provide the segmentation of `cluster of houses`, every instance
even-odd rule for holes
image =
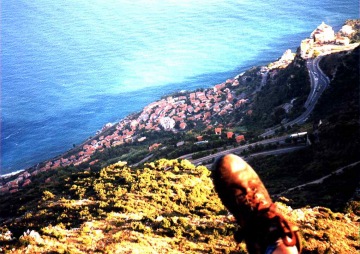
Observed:
[[[30,184],[31,182],[31,176],[35,176],[37,174],[31,174],[25,170],[18,175],[16,179],[7,182],[3,185],[0,184],[0,194],[9,193],[13,193],[17,192],[20,187],[24,187]]]
[[[350,43],[349,35],[350,36],[355,32],[350,25],[344,25],[337,34],[335,33],[332,27],[323,22],[310,34],[310,38],[305,39],[301,43],[301,56],[304,58],[308,58],[313,56],[315,50],[320,47],[324,45],[339,45],[348,46]]]
[[[248,101],[241,97],[235,104],[233,102],[235,97],[231,90],[225,86],[230,83],[233,86],[238,86],[240,82],[236,79],[230,79],[223,83],[214,86],[214,88],[203,91],[194,92],[187,95],[182,95],[175,97],[171,96],[156,102],[152,103],[145,107],[137,119],[133,121],[134,123],[135,130],[140,130],[144,129],[149,130],[171,130],[175,128],[182,130],[186,129],[190,121],[202,121],[208,125],[211,121],[211,117],[215,115],[224,115],[230,113],[233,109],[239,107]]]
[[[229,131],[227,132],[226,133],[226,138],[229,139],[235,139],[236,142],[239,143],[246,140],[244,135],[234,133],[234,132]],[[223,128],[218,127],[214,129],[215,133],[215,135],[222,135]],[[203,139],[203,136],[197,136],[196,139],[198,144],[204,142],[204,141],[206,142],[207,141]],[[212,126],[209,126],[209,128],[212,128]]]
[[[30,173],[26,171],[18,176],[15,180],[11,181],[0,187],[0,193],[16,192],[19,187],[24,187],[31,183],[30,177],[42,172],[72,165],[76,166],[88,161],[91,166],[98,161],[91,161],[91,156],[97,151],[102,151],[107,148],[118,146],[128,142],[142,142],[147,138],[139,136],[139,131],[146,130],[153,130],[157,131],[166,130],[185,130],[190,122],[201,121],[209,125],[213,116],[230,114],[233,110],[242,106],[248,102],[244,95],[236,96],[234,92],[229,88],[239,86],[239,79],[227,79],[226,82],[216,85],[212,88],[177,96],[170,96],[166,98],[147,105],[137,117],[127,117],[115,125],[107,124],[97,136],[83,145],[81,151],[69,156],[65,156],[48,161],[43,165]],[[150,151],[157,148],[162,144],[154,144],[149,147]],[[114,129],[108,135],[101,135],[110,128]],[[244,137],[236,137],[239,142]]]

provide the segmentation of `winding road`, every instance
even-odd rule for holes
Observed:
[[[311,86],[311,90],[307,99],[304,105],[306,109],[305,112],[295,119],[283,125],[285,127],[290,126],[296,124],[302,124],[306,121],[313,110],[319,98],[324,91],[328,86],[330,82],[329,78],[326,76],[319,66],[319,62],[322,60],[322,55],[314,59],[307,59],[307,66],[309,74]],[[278,125],[269,129],[264,133],[259,136],[264,137],[275,134],[273,133],[282,127]]]
[[[288,137],[288,135],[285,136],[272,138],[260,141],[250,144],[237,147],[218,152],[217,153],[205,156],[198,159],[190,159],[192,158],[192,154],[190,154],[184,155],[178,158],[183,159],[187,159],[191,161],[194,165],[199,165],[199,164],[221,156],[224,155],[231,153],[240,153],[245,150],[249,148],[251,146],[253,147],[257,145],[264,145],[274,143],[286,142],[285,141]],[[275,150],[274,149],[273,154]]]

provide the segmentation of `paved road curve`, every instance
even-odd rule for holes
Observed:
[[[195,165],[197,165],[203,162],[205,162],[223,155],[231,153],[240,153],[244,150],[249,148],[249,146],[255,147],[254,146],[262,144],[263,145],[269,144],[271,143],[284,142],[287,137],[288,139],[288,135],[280,137],[278,137],[261,141],[254,143],[229,149],[213,154],[197,159],[193,160],[188,156],[187,155],[179,157],[188,159]]]
[[[301,124],[305,122],[313,110],[319,98],[323,92],[328,86],[330,82],[329,78],[325,75],[319,66],[319,63],[322,58],[322,55],[314,59],[307,59],[307,66],[310,78],[311,90],[307,99],[304,105],[306,109],[304,113],[297,118],[283,125],[285,127],[290,126],[296,124]],[[282,128],[278,125],[273,127],[269,129],[264,133],[259,136],[264,137],[275,134],[275,130]]]

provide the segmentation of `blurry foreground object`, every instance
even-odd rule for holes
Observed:
[[[300,237],[298,231],[298,227],[290,224],[277,209],[275,204],[272,201],[264,185],[254,170],[246,162],[236,155],[231,154],[220,157],[216,160],[213,166],[212,176],[215,189],[224,205],[233,215],[241,228],[235,235],[235,240],[238,242],[245,241],[249,254],[272,254],[288,253],[295,254],[301,252]]]

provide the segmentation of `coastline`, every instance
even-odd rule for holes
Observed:
[[[49,170],[53,170],[59,167],[64,167],[72,165],[76,166],[81,164],[87,162],[91,165],[91,156],[96,151],[102,152],[104,146],[108,148],[126,143],[126,139],[131,139],[131,142],[139,137],[135,130],[141,130],[136,126],[141,125],[139,119],[135,119],[134,116],[143,114],[141,118],[145,117],[149,120],[149,116],[144,116],[143,112],[150,114],[155,107],[165,108],[164,103],[174,103],[175,105],[184,104],[180,101],[191,99],[191,93],[195,94],[196,92],[186,91],[186,96],[181,96],[173,98],[169,95],[165,95],[162,99],[151,103],[146,106],[139,112],[131,113],[117,123],[113,124],[105,124],[101,131],[97,132],[94,137],[88,139],[61,154],[32,166],[26,169],[22,169],[17,171],[2,175],[0,175],[0,181],[5,182],[10,178],[16,178],[12,186],[8,188],[8,191],[20,184],[24,185],[23,181],[31,176],[36,176],[39,172],[43,172]],[[215,91],[221,91],[227,85],[235,86],[239,85],[239,80],[245,72],[242,72],[231,79],[226,80],[226,81],[211,88]],[[287,62],[287,58],[284,58],[285,54],[277,61],[270,64],[275,64],[273,68],[281,66],[282,61]],[[160,130],[159,126],[152,126],[145,125],[141,128],[148,130]],[[113,133],[118,131],[123,133],[121,138]],[[0,183],[0,194],[2,189],[5,184]],[[200,97],[204,97],[204,95],[195,95],[202,101]],[[78,152],[79,150],[79,155],[75,156],[74,154]],[[256,66],[259,67],[268,68],[264,66]],[[186,124],[185,123],[185,127],[180,129],[186,129]],[[160,115],[154,118],[156,119],[160,117]],[[227,109],[222,109],[226,112]],[[71,161],[71,157],[74,157]],[[195,99],[194,94],[193,99]]]
[[[348,17],[354,16],[351,0],[343,3],[332,3],[323,10],[323,4],[297,6],[296,1],[291,1],[285,6],[278,3],[271,5],[264,3],[245,3],[238,9],[239,3],[225,1],[210,3],[192,3],[193,7],[188,9],[182,5],[173,12],[162,12],[161,16],[151,15],[154,4],[143,10],[130,8],[121,16],[117,16],[119,24],[128,29],[117,29],[109,15],[99,7],[96,20],[91,13],[90,4],[69,3],[69,5],[55,4],[45,5],[41,2],[29,4],[32,8],[22,10],[23,5],[16,7],[9,3],[4,5],[4,29],[3,107],[2,150],[1,175],[30,167],[65,152],[75,144],[79,144],[91,136],[106,123],[118,121],[130,113],[139,111],[142,107],[168,93],[183,88],[189,91],[224,81],[219,76],[232,77],[252,66],[265,65],[278,57],[289,47],[294,50],[301,38],[307,37],[308,31],[324,19],[338,27]],[[75,10],[77,5],[82,6],[83,12],[74,16],[61,15]],[[113,13],[117,7],[126,8],[118,2],[107,3]],[[133,19],[125,18],[141,13],[133,17],[141,18],[141,23],[126,22]],[[101,16],[102,20],[101,29],[91,28]],[[269,15],[256,11],[258,7],[264,5]],[[178,3],[160,3],[166,9]],[[305,20],[301,18],[308,11],[312,14]],[[43,13],[55,19],[45,19]],[[148,97],[142,90],[150,90]],[[293,22],[287,23],[290,17],[294,17]],[[130,3],[141,6],[147,3]],[[42,20],[40,26],[33,23]],[[193,15],[195,10],[199,10],[198,15]],[[171,22],[175,18],[179,22]],[[345,8],[334,8],[340,6]]]
[[[9,173],[3,174],[5,175],[0,175],[0,180],[2,179],[6,179],[10,177],[14,176],[23,172],[26,170],[29,170],[30,168],[28,169],[22,169]]]
[[[181,91],[170,92],[172,93],[162,95],[161,97],[145,106],[141,110],[129,114],[120,120],[115,122],[110,122],[103,125],[102,129],[95,131],[93,136],[85,140],[79,144],[56,156],[42,161],[31,166],[25,169],[20,169],[13,172],[7,173],[3,175],[0,175],[0,194],[2,193],[1,188],[6,184],[1,185],[1,181],[5,181],[6,183],[9,177],[11,181],[15,181],[11,178],[21,178],[23,174],[28,174],[32,176],[37,174],[40,167],[40,169],[46,164],[56,160],[61,160],[59,159],[64,158],[70,154],[74,153],[74,151],[82,150],[84,146],[91,144],[92,141],[97,139],[105,133],[113,129],[117,128],[117,125],[123,122],[128,122],[133,120],[134,116],[141,114],[143,110],[151,105],[160,101],[169,96],[171,96],[174,94],[181,94],[188,95],[196,90],[179,90]],[[227,81],[231,80],[235,80],[241,78],[247,70],[252,69],[258,67],[262,67],[257,65],[251,67],[244,71],[236,75],[232,78],[228,78]],[[216,86],[210,86],[205,89],[212,89]],[[225,85],[225,82],[221,83]],[[47,171],[45,170],[39,170],[42,171]]]

